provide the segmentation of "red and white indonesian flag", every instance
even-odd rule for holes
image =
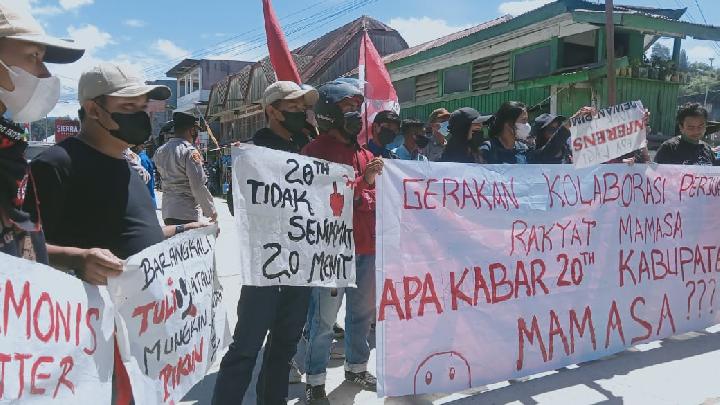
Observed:
[[[366,30],[365,31],[360,45],[359,68],[359,80],[364,83],[364,87],[363,91],[365,99],[363,106],[364,126],[359,139],[367,143],[371,136],[369,129],[377,113],[384,110],[392,110],[399,114],[400,106],[396,92],[392,84],[389,73],[386,69],[381,57],[372,42]]]

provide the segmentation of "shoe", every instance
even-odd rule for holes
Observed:
[[[358,373],[354,373],[349,371],[345,371],[345,380],[352,383],[356,384],[360,386],[367,391],[371,391],[375,392],[377,389],[377,380],[372,374],[367,371],[362,372]]]
[[[291,363],[291,368],[289,372],[289,379],[288,377],[289,384],[297,384],[301,382],[302,380],[302,374],[301,374],[297,365],[294,359]]]
[[[325,385],[321,385],[313,386],[306,383],[305,392],[305,400],[306,404],[311,405],[324,405],[329,403],[325,390]]]
[[[330,359],[344,359],[345,357],[344,350],[344,346],[341,341],[340,343],[336,341],[332,343],[331,348],[330,355]]]
[[[341,327],[340,327],[338,323],[335,323],[333,326],[333,331],[335,340],[336,339],[343,339],[345,335],[345,330]]]

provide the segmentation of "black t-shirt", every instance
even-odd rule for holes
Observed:
[[[655,157],[655,162],[662,164],[695,165],[712,165],[716,166],[720,164],[716,158],[714,153],[709,145],[702,141],[696,144],[686,141],[679,135],[664,142],[659,148]]]
[[[35,202],[37,196],[43,226],[48,243],[61,246],[85,248],[106,248],[120,258],[124,259],[164,240],[164,236],[154,209],[152,200],[143,181],[126,160],[109,157],[75,138],[70,138],[50,148],[30,163],[35,187],[29,187],[25,207],[35,220],[38,215]]]
[[[293,153],[297,153],[299,154],[302,149],[309,141],[304,134],[293,134],[289,141],[276,134],[270,128],[262,128],[254,134],[253,140],[253,144],[271,149]]]

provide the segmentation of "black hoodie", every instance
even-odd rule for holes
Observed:
[[[450,133],[450,138],[440,160],[444,162],[469,163],[475,163],[475,159],[470,150],[470,142],[467,138],[473,121],[480,116],[479,112],[472,108],[468,107],[463,107],[453,112],[449,119],[448,126]]]
[[[262,128],[256,132],[253,138],[253,143],[258,146],[266,147],[271,149],[284,151],[292,153],[300,153],[301,150],[309,141],[304,134],[296,134],[292,135],[290,142],[278,135],[268,128]]]

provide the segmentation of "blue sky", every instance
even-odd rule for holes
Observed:
[[[60,76],[63,83],[61,102],[51,115],[76,115],[76,84],[80,73],[101,61],[112,61],[132,64],[149,79],[162,77],[167,70],[184,57],[206,57],[222,59],[256,60],[268,53],[265,49],[261,0],[210,0],[194,1],[160,0],[13,0],[26,3],[50,34],[74,39],[86,47],[86,55],[76,64],[50,66],[52,71]],[[291,48],[301,45],[364,14],[380,20],[397,29],[411,46],[507,14],[516,15],[549,2],[549,0],[313,0],[274,0],[273,5],[287,34]],[[689,7],[684,20],[703,22],[696,1],[710,24],[720,25],[720,11],[718,0],[616,0],[616,3],[671,8]],[[683,43],[691,60],[707,61],[708,57],[717,57],[720,64],[720,51],[716,51],[710,42],[689,40]]]

